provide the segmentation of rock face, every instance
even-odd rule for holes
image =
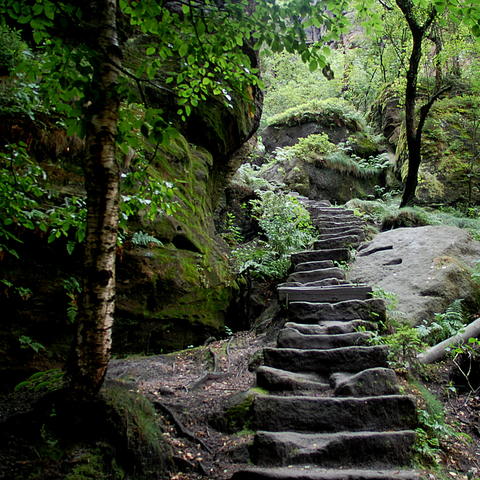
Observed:
[[[352,105],[340,99],[327,99],[319,101],[315,100],[293,108],[271,118],[271,124],[260,133],[267,155],[280,148],[285,150],[280,154],[276,153],[274,161],[265,166],[261,175],[268,181],[285,183],[289,188],[313,199],[329,199],[342,204],[352,198],[361,198],[367,195],[373,195],[377,186],[386,184],[386,170],[382,168],[357,169],[358,158],[369,159],[370,165],[376,164],[372,159],[378,157],[386,149],[365,129],[365,121]],[[310,155],[315,148],[306,145],[303,149],[304,142],[321,137],[328,139],[329,145],[317,156]],[[295,150],[294,154],[288,149],[292,146]],[[299,151],[295,149],[298,145],[302,146]],[[288,155],[283,154],[288,151]]]
[[[141,213],[129,219],[129,234],[118,251],[117,304],[113,334],[113,351],[118,353],[170,351],[201,343],[210,336],[223,332],[224,319],[237,285],[230,271],[224,241],[216,233],[213,217],[219,194],[241,161],[234,154],[257,128],[260,112],[261,92],[253,88],[246,97],[239,95],[231,112],[211,101],[193,115],[184,136],[179,135],[150,153],[152,157],[148,169],[154,179],[170,181],[175,186],[174,198],[176,209],[173,215],[158,214],[153,222]],[[18,247],[19,259],[9,256],[2,260],[2,278],[31,292],[23,297],[13,295],[0,285],[0,299],[5,320],[0,335],[0,350],[3,354],[0,360],[0,384],[11,386],[32,372],[33,352],[20,348],[19,338],[25,336],[45,346],[51,362],[61,362],[66,358],[73,335],[73,324],[66,319],[70,301],[64,285],[65,280],[80,277],[82,269],[79,246],[70,257],[62,240],[47,245],[47,237],[38,230],[14,233],[25,242]],[[26,124],[19,129],[13,121],[4,121],[0,130],[5,142],[29,141],[33,133],[43,140],[32,143],[29,151],[39,163],[53,164],[48,171],[49,189],[65,194],[84,197],[83,179],[76,165],[73,173],[74,160],[81,157],[83,145],[72,146],[65,133]],[[135,244],[131,238],[132,233],[143,233],[153,236],[163,244]],[[45,146],[59,142],[56,152]],[[194,119],[203,118],[195,127]],[[63,162],[50,162],[60,157]],[[47,362],[42,368],[51,368]],[[154,99],[156,105],[162,99]]]
[[[442,313],[454,299],[462,298],[471,303],[478,301],[478,288],[472,282],[469,269],[480,257],[480,242],[474,241],[466,231],[455,227],[443,226],[427,226],[415,228],[402,228],[380,233],[359,251],[349,273],[349,278],[352,282],[361,281],[395,294],[399,302],[395,308],[405,316],[412,324],[416,324],[436,313]]]

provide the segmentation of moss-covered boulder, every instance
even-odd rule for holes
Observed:
[[[291,146],[298,142],[298,138],[303,138],[313,134],[327,134],[330,141],[336,144],[347,141],[351,134],[364,130],[365,122],[361,115],[347,102],[342,99],[337,99],[315,100],[289,109],[271,118],[268,126],[260,133],[267,153],[274,151],[278,147]]]
[[[277,150],[272,160],[261,168],[261,176],[272,183],[284,183],[289,189],[313,199],[327,199],[334,202],[344,203],[354,197],[374,197],[386,184],[386,172],[390,162],[390,156],[385,153],[372,156],[363,159],[352,151],[352,147],[346,143],[336,145],[330,141],[326,133],[321,134],[313,134],[304,138],[299,138],[297,143],[292,146]],[[364,137],[354,136],[356,140],[368,138],[368,144],[374,143],[378,152],[379,145],[372,140],[374,137],[365,135]]]

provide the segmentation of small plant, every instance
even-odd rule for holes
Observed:
[[[385,300],[386,307],[388,311],[395,311],[398,306],[398,299],[397,295],[391,292],[385,290],[379,287],[373,289],[371,294],[373,298],[377,298]]]
[[[417,455],[417,460],[424,465],[438,465],[440,451],[441,441],[449,437],[458,437],[461,435],[446,423],[444,411],[442,403],[420,383],[415,380],[412,384],[420,394],[420,401],[422,405],[418,409],[418,414],[419,426],[416,430],[416,439],[414,449]]]
[[[69,322],[73,324],[75,322],[78,311],[78,296],[82,291],[79,281],[74,277],[69,277],[63,281],[63,287],[68,299],[67,314],[67,318]]]
[[[40,343],[35,341],[30,337],[25,335],[23,335],[18,338],[20,345],[21,349],[32,349],[35,353],[39,353],[41,351],[46,349],[43,344]]]
[[[469,388],[470,393],[473,394],[477,393],[480,389],[480,385],[476,386],[472,385],[471,378],[472,369],[475,364],[479,362],[480,356],[480,339],[470,337],[466,343],[450,348],[449,352],[452,357],[452,361],[464,379]],[[465,359],[464,363],[460,361],[461,357]]]
[[[420,325],[417,328],[421,337],[431,345],[434,345],[458,333],[462,330],[466,322],[466,318],[463,310],[462,299],[457,299],[449,305],[444,314],[434,314],[434,320],[429,324],[425,321]]]
[[[164,244],[155,237],[149,234],[142,231],[136,231],[132,236],[131,242],[132,240],[133,245],[141,247],[161,246]]]
[[[239,273],[248,272],[260,278],[281,278],[285,276],[290,266],[290,254],[306,247],[314,241],[314,228],[311,223],[309,213],[294,197],[274,193],[269,190],[260,194],[261,199],[251,201],[252,212],[258,222],[260,227],[263,232],[264,238],[239,247],[231,253]]]
[[[236,223],[236,219],[234,214],[230,212],[227,212],[224,230],[225,230],[221,235],[224,240],[231,246],[236,246],[240,244],[243,240],[243,236],[242,235],[241,230]]]

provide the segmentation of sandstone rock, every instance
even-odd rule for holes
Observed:
[[[468,302],[474,303],[479,292],[478,287],[472,282],[469,269],[480,257],[480,242],[473,240],[467,231],[455,227],[445,226],[425,226],[414,228],[402,228],[380,233],[359,252],[350,269],[349,278],[352,282],[361,281],[395,294],[398,300],[397,310],[412,324],[417,324],[425,319],[432,318],[434,313],[442,313],[454,299],[463,298]]]
[[[353,375],[341,373],[334,373],[330,378],[336,396],[354,396],[352,397],[398,394],[399,392],[396,375],[393,370],[386,368],[371,368]]]

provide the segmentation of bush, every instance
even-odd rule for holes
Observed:
[[[260,193],[261,199],[250,201],[253,215],[257,219],[260,228],[264,235],[264,239],[254,241],[236,249],[232,253],[237,268],[240,273],[247,271],[251,272],[254,276],[262,278],[281,278],[285,276],[290,266],[290,260],[289,255],[306,247],[314,241],[314,228],[311,223],[309,213],[294,197],[269,191]]]

